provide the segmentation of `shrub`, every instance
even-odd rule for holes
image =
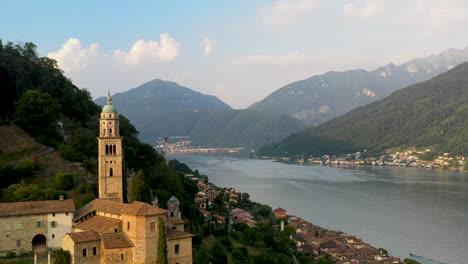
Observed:
[[[74,183],[73,175],[70,173],[57,173],[55,177],[55,188],[58,190],[69,190],[73,187]]]
[[[85,193],[86,191],[86,186],[84,185],[79,185],[78,188],[78,192],[81,193]]]
[[[55,258],[54,264],[67,264],[71,263],[71,257],[70,252],[62,249],[59,249],[54,252]]]
[[[84,196],[81,201],[82,201],[82,205],[84,205],[94,200],[94,197],[92,195],[88,194]]]

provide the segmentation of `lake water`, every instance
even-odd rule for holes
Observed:
[[[220,156],[179,155],[167,157],[177,159],[187,164],[193,169],[198,169],[201,173],[209,176],[210,181],[221,187],[233,187],[238,191],[249,193],[252,200],[276,207],[283,207],[291,214],[299,216],[313,223],[329,229],[341,231],[361,238],[375,247],[387,249],[392,255],[404,258],[409,257],[409,253],[427,258],[426,263],[434,263],[433,260],[443,263],[464,264],[468,263],[468,173],[437,170],[388,167],[354,168],[341,168],[318,166],[305,166],[286,164],[265,160],[254,160]]]

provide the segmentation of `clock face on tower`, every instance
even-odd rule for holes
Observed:
[[[122,139],[120,136],[119,119],[119,115],[115,107],[109,94],[108,96],[107,103],[102,109],[100,120],[100,130],[98,140],[98,152],[99,174],[99,198],[123,202],[123,176],[122,153]]]

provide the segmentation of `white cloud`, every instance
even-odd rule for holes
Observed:
[[[204,55],[207,57],[211,55],[213,53],[215,46],[215,41],[211,39],[207,38],[204,38],[202,41]]]
[[[262,23],[269,25],[283,25],[288,24],[300,18],[301,17],[309,14],[315,10],[317,6],[317,0],[278,0],[271,5],[272,6],[265,7],[260,10],[262,15],[261,18]]]
[[[366,0],[362,1],[356,1],[356,3],[350,3],[345,5],[343,11],[344,9],[344,15],[348,17],[359,19],[367,19],[374,18],[378,14],[385,9],[388,1],[386,0]]]
[[[98,59],[99,53],[99,44],[92,44],[87,48],[83,48],[79,39],[71,38],[61,46],[63,47],[55,52],[49,53],[47,56],[56,60],[59,65],[61,69],[67,72],[72,71],[81,71],[85,69],[92,63]]]
[[[87,88],[91,93],[93,97],[104,95],[109,87],[113,93],[127,90],[155,78],[177,81],[186,78],[190,75],[190,71],[182,72],[175,68],[175,58],[180,54],[180,44],[168,34],[165,33],[160,35],[160,41],[150,40],[138,40],[134,43],[129,51],[115,50],[109,54],[101,53],[98,44],[92,44],[88,47],[83,47],[80,40],[75,38],[70,38],[59,50],[49,53],[47,56],[56,60],[60,68],[64,71],[66,76],[72,79],[77,86],[83,88]]]
[[[114,51],[114,57],[120,62],[129,65],[134,66],[139,64],[144,60],[152,60],[171,61],[177,57],[179,53],[180,44],[167,33],[160,34],[160,43],[153,40],[145,41],[142,39],[136,41],[132,47],[129,52],[118,50]]]

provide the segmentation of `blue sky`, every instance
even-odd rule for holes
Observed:
[[[302,79],[331,70],[343,70],[359,68],[372,69],[391,62],[402,63],[413,58],[426,56],[451,48],[465,48],[468,44],[468,1],[458,0],[416,0],[412,1],[394,0],[337,0],[185,1],[6,1],[1,4],[0,27],[0,39],[12,41],[32,41],[37,45],[40,55],[55,58],[63,70],[79,87],[88,89],[94,97],[101,96],[109,89],[115,93],[133,88],[149,80],[157,78],[174,81],[200,92],[217,96],[235,108],[244,108],[290,82]]]

